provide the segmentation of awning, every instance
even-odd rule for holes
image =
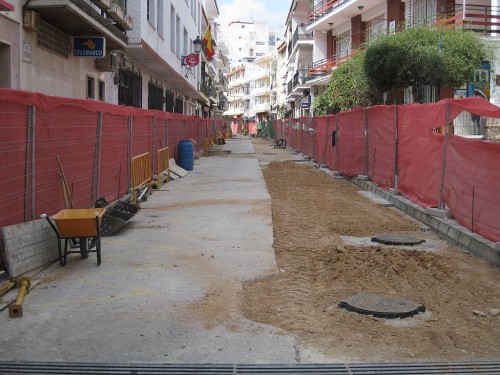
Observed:
[[[0,11],[14,11],[15,7],[6,1],[4,0],[0,0]]]

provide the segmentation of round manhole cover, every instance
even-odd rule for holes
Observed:
[[[344,308],[350,311],[389,319],[410,317],[419,313],[425,311],[425,306],[397,296],[391,296],[376,294],[357,294],[339,303],[339,308]]]
[[[395,233],[388,233],[384,234],[380,234],[372,237],[371,241],[380,243],[388,245],[401,245],[410,246],[419,244],[425,242],[425,240],[414,237],[407,235]]]

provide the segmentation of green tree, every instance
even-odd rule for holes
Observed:
[[[349,110],[353,108],[373,105],[375,102],[375,96],[373,91],[366,76],[364,67],[365,61],[365,53],[359,50],[356,54],[341,64],[333,71],[329,85],[322,94],[315,99],[314,105],[315,115],[321,116],[331,112],[335,113]]]
[[[396,33],[382,36],[370,43],[366,48],[365,73],[370,83],[377,91],[382,92],[409,87],[420,87],[424,85],[435,85],[438,89],[443,86],[456,87],[461,85],[470,79],[479,65],[487,56],[487,49],[485,44],[473,31],[459,30],[450,27],[422,26],[402,30]],[[418,102],[422,98],[415,97]]]

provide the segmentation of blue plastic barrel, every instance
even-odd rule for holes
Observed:
[[[194,162],[194,150],[193,143],[189,140],[183,140],[179,142],[178,149],[178,165],[182,168],[188,171],[193,170]]]

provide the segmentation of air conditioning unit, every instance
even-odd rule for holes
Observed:
[[[111,52],[111,53],[106,54],[105,58],[101,58],[95,59],[95,66],[97,70],[104,72],[113,72],[117,70],[118,68],[118,58],[116,54]]]
[[[28,10],[24,13],[23,20],[23,27],[28,30],[33,31],[38,31],[39,19],[39,14],[36,12],[32,10]]]

